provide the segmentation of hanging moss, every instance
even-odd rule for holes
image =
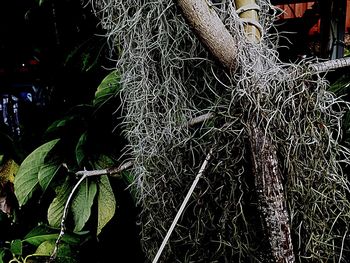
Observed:
[[[259,215],[249,159],[247,125],[252,119],[277,147],[281,169],[284,173],[285,191],[292,229],[292,240],[298,262],[337,262],[349,254],[348,226],[350,221],[349,184],[347,176],[343,172],[343,167],[349,164],[349,150],[338,143],[341,137],[341,121],[348,104],[328,91],[326,80],[308,70],[305,62],[295,65],[280,62],[276,51],[278,36],[269,34],[277,11],[265,0],[257,1],[260,7],[259,17],[262,28],[262,42],[253,43],[245,38],[244,24],[235,11],[234,3],[230,0],[214,1],[211,7],[217,12],[234,39],[237,46],[236,60],[238,66],[234,72],[226,72],[211,56],[192,32],[173,1],[163,0],[102,1],[91,0],[113,46],[121,51],[115,67],[121,73],[123,126],[134,161],[132,172],[138,191],[137,201],[143,210],[139,216],[143,248],[149,260],[153,259],[207,153],[213,148],[213,158],[176,227],[162,256],[162,262],[249,262],[268,262],[266,255],[267,248]],[[212,112],[214,117],[194,126],[187,125],[191,119]]]

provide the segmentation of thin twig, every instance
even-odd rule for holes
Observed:
[[[342,58],[331,60],[326,61],[312,64],[309,67],[310,69],[315,71],[319,73],[326,72],[332,70],[348,67],[350,67],[350,57],[344,57],[346,58]]]
[[[164,249],[164,248],[168,241],[176,225],[186,206],[197,184],[210,160],[213,152],[212,148],[209,153],[207,155],[203,163],[202,164],[200,169],[188,192],[181,206],[176,215],[174,220],[167,233],[152,263],[157,263]]]
[[[65,233],[66,228],[65,225],[66,219],[68,215],[68,211],[72,200],[76,191],[84,180],[89,177],[98,176],[109,175],[113,177],[120,177],[120,173],[125,170],[129,169],[133,164],[132,160],[127,162],[117,167],[113,167],[105,169],[88,171],[85,170],[76,172],[76,176],[80,177],[80,178],[72,190],[67,199],[64,209],[60,225],[61,227],[59,235],[55,243],[55,246],[52,254],[48,262],[54,262],[57,256],[58,248],[63,237]]]
[[[133,166],[133,161],[129,161],[117,167],[115,167],[107,168],[107,173],[109,176],[118,178],[121,177],[120,173],[126,170],[127,170]]]

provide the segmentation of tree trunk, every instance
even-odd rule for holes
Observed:
[[[249,128],[249,139],[251,150],[252,167],[262,221],[271,249],[272,258],[271,262],[282,263],[291,263],[295,261],[291,239],[291,234],[289,220],[289,215],[287,209],[283,186],[282,177],[279,167],[276,150],[271,141],[267,138],[262,130],[254,124],[251,124]]]
[[[282,181],[275,147],[260,128],[252,123],[248,129],[250,136],[251,156],[255,181],[262,221],[268,238],[271,251],[272,262],[281,263],[291,263],[295,262],[295,257],[293,251],[289,221],[289,215],[287,210]],[[201,41],[220,62],[226,67],[232,69],[236,64],[235,58],[236,46],[233,38],[213,9],[209,7],[206,0],[177,0],[178,5],[181,9],[185,18]],[[258,29],[250,25],[245,27],[250,41],[255,42],[260,41],[260,33]],[[248,12],[244,10],[241,14],[241,19],[257,20],[257,14],[255,10],[251,8]],[[249,4],[250,6],[255,3],[253,0],[240,0],[238,6],[243,7]],[[252,35],[253,31],[257,34]]]

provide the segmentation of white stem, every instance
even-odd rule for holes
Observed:
[[[201,178],[204,171],[212,155],[212,148],[209,153],[207,155],[203,163],[202,164],[200,169],[188,192],[182,204],[173,221],[161,245],[152,263],[157,263],[174,229],[187,204],[200,178]]]

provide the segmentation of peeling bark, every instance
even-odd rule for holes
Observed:
[[[249,141],[250,141],[252,165],[260,212],[262,220],[269,243],[273,260],[270,262],[283,263],[291,263],[295,262],[295,257],[293,251],[293,246],[291,240],[291,233],[289,221],[289,216],[285,199],[281,173],[279,168],[277,155],[275,147],[260,128],[253,124],[249,127],[250,136]]]

